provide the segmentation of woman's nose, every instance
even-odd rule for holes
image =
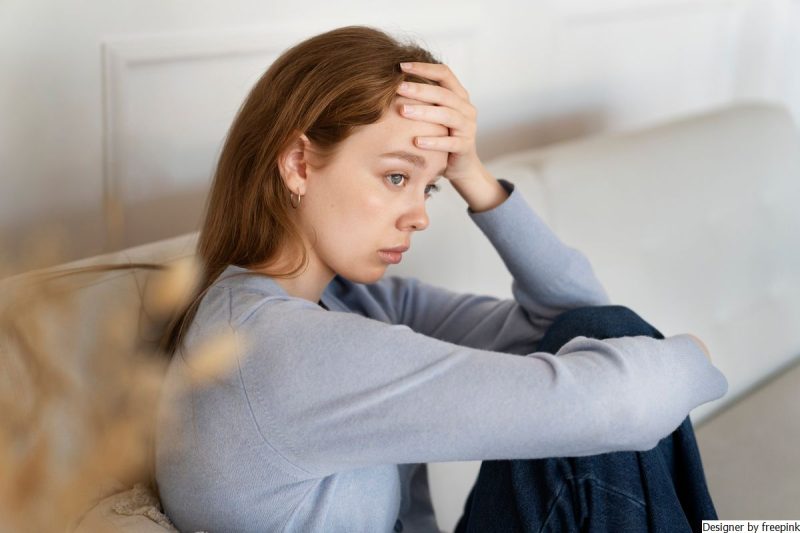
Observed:
[[[421,202],[415,202],[408,212],[404,214],[400,221],[401,229],[407,229],[419,231],[426,229],[429,224],[429,220],[426,210],[424,198]]]

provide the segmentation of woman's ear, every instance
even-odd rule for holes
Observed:
[[[305,134],[299,133],[288,144],[286,148],[280,153],[278,160],[278,164],[281,176],[289,190],[296,194],[303,195],[306,193],[307,181],[307,162],[309,154],[310,142]]]

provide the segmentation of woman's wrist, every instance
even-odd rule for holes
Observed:
[[[456,180],[451,180],[451,184],[467,203],[472,212],[477,213],[490,210],[501,204],[508,198],[509,194],[497,180],[486,169],[482,167],[477,175],[473,178],[464,178]]]

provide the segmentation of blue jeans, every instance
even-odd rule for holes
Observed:
[[[626,451],[579,457],[483,461],[476,481],[466,501],[464,511],[453,533],[544,532],[653,532],[675,533],[700,531],[702,519],[718,519],[708,490],[691,422],[688,416],[675,431],[661,440],[655,448],[644,452]],[[627,307],[611,305],[573,309],[557,317],[537,347],[537,351],[556,353],[563,344],[578,335],[601,339],[616,337],[644,335],[663,340],[663,335]]]

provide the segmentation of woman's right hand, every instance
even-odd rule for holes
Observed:
[[[709,361],[711,361],[711,357],[709,352],[705,344],[696,336],[692,334],[688,333],[687,334],[687,335],[691,336],[700,347],[701,347]]]

